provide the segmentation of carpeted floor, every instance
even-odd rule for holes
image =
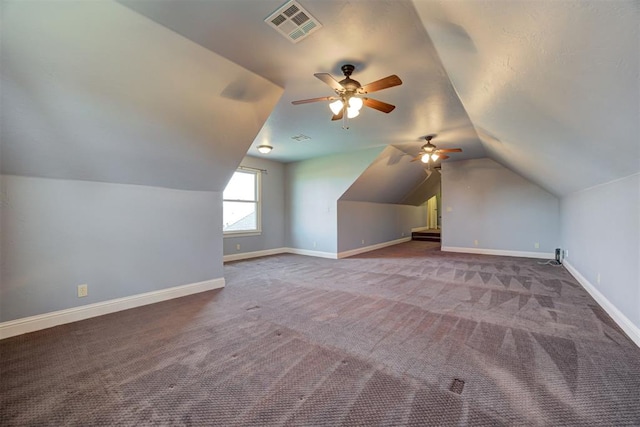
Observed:
[[[88,320],[0,341],[0,425],[79,425],[336,426],[413,425],[417,426],[572,425],[613,426],[640,425],[640,351],[563,268],[538,264],[538,260],[439,252],[433,243],[413,241],[339,261],[286,254],[226,264],[226,288]]]

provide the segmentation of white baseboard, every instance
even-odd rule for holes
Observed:
[[[300,255],[319,257],[323,258],[336,259],[338,254],[335,253],[318,251],[302,249],[294,248],[286,248],[286,252],[288,253]]]
[[[335,253],[311,250],[295,248],[283,247],[281,248],[277,248],[236,254],[224,255],[223,258],[223,262],[250,259],[264,256],[280,254],[286,253],[332,259],[337,259],[337,254]]]
[[[265,256],[286,253],[324,258],[333,259],[339,259],[375,250],[405,242],[410,241],[412,237],[404,237],[399,239],[359,248],[338,253],[318,251],[305,249],[293,248],[285,247],[266,250],[226,255],[222,258],[224,262],[248,259]]]
[[[423,226],[419,227],[416,227],[411,229],[411,232],[417,232],[429,230],[429,227],[427,226]]]
[[[568,262],[564,259],[563,264],[566,269],[585,289],[633,341],[640,348],[640,328],[633,323],[619,310],[592,284]]]
[[[52,327],[120,311],[206,291],[225,287],[225,278],[218,278],[211,280],[164,289],[106,301],[86,305],[0,323],[0,339],[3,339]]]
[[[412,237],[405,237],[391,241],[384,242],[364,247],[341,252],[337,253],[337,258],[339,259],[348,257],[375,250],[394,245],[410,241]]]
[[[273,249],[241,253],[226,255],[223,256],[223,262],[235,261],[260,257],[279,254],[284,253],[288,253],[288,248],[277,248]]]
[[[440,251],[447,252],[467,253],[474,254],[494,255],[501,256],[522,257],[526,258],[555,259],[555,253],[531,252],[521,251],[501,250],[478,248],[456,247],[442,246]]]

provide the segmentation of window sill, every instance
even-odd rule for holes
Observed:
[[[223,232],[223,238],[244,237],[254,236],[258,236],[262,234],[261,231],[240,231],[236,232]]]

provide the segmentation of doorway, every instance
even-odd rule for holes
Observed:
[[[433,230],[438,229],[438,204],[437,195],[433,195],[427,202],[427,223],[428,229]]]

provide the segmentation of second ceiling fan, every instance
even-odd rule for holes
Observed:
[[[357,81],[350,77],[355,68],[352,64],[345,64],[340,68],[346,77],[342,81],[337,81],[329,73],[315,73],[314,76],[335,90],[336,95],[324,97],[314,98],[294,101],[291,103],[295,105],[323,101],[331,101],[330,108],[333,114],[332,120],[339,120],[345,118],[353,118],[359,115],[359,112],[363,105],[385,113],[389,113],[395,109],[395,106],[372,98],[366,97],[367,94],[403,84],[401,80],[397,75],[391,75],[363,86]]]
[[[432,145],[431,140],[437,135],[428,135],[424,137],[427,143],[421,147],[420,153],[411,160],[413,162],[419,160],[429,165],[437,161],[449,159],[449,156],[443,153],[463,152],[461,148],[439,149],[433,144]]]

